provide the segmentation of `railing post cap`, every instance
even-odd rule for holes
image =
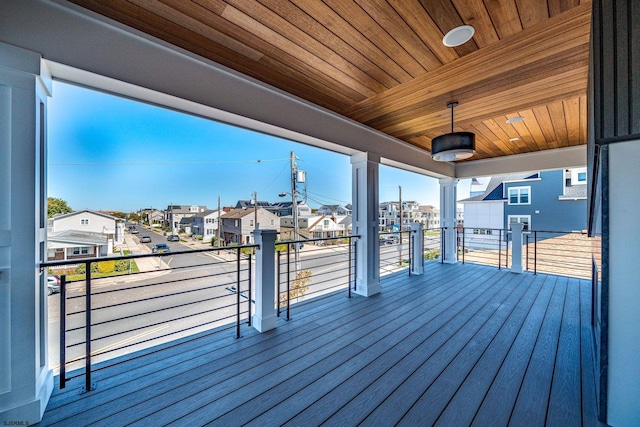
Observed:
[[[255,235],[275,235],[279,232],[277,230],[273,229],[255,229],[257,230],[253,230],[251,233]]]

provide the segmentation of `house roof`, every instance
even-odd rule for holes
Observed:
[[[53,243],[73,244],[82,245],[104,245],[108,243],[108,239],[105,234],[75,230],[65,230],[57,233],[48,233],[47,241]]]
[[[217,210],[206,210],[203,212],[198,213],[191,218],[203,218],[207,216],[217,212]],[[221,218],[224,214],[221,208]]]
[[[112,216],[105,213],[100,212],[91,210],[89,209],[83,209],[85,210],[76,211],[64,214],[57,214],[51,217],[50,219],[55,220],[61,219],[78,215],[88,213],[99,216],[116,221],[118,221],[118,218]]]
[[[240,208],[235,208],[221,216],[221,219],[240,219],[250,214],[254,215],[255,208],[248,208],[244,209]],[[265,212],[269,212],[267,210],[263,208],[258,208],[264,210]]]
[[[526,179],[538,174],[533,175],[529,172],[526,173],[492,176],[483,194],[460,200],[457,202],[460,203],[482,201],[498,201],[505,200],[502,189],[502,184],[506,181],[514,181]]]
[[[238,201],[235,206],[236,209],[245,208],[253,208],[254,204],[253,200],[238,200]],[[257,201],[257,205],[260,207],[271,207],[272,205],[270,202],[266,201]]]
[[[584,184],[577,185],[571,186],[565,188],[564,194],[559,197],[560,200],[571,199],[582,199],[587,197],[587,186],[588,185]]]

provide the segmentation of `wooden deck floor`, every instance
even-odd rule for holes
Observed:
[[[516,274],[490,267],[467,265],[445,265],[428,262],[424,276],[391,275],[384,279],[382,293],[371,298],[357,297],[348,299],[344,293],[293,307],[291,321],[279,320],[278,329],[261,335],[247,328],[240,340],[233,339],[232,332],[199,335],[93,374],[98,389],[80,395],[82,378],[68,384],[66,390],[55,389],[41,425],[126,425],[154,426],[178,422],[182,425],[341,426],[367,425],[446,426],[558,426],[601,425],[597,423],[590,329],[590,289],[588,281],[551,275]]]

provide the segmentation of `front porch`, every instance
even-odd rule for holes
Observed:
[[[598,425],[591,331],[591,281],[544,274],[518,274],[483,266],[426,262],[424,275],[408,277],[405,271],[383,277],[380,295],[348,298],[345,291],[291,306],[291,320],[279,319],[277,329],[261,334],[251,328],[245,328],[239,341],[230,333],[202,333],[123,357],[121,363],[93,373],[96,390],[81,395],[82,378],[68,383],[63,391],[56,386],[41,425],[157,425],[178,421],[186,425],[322,425],[398,425]]]

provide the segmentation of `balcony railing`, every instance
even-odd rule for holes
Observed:
[[[100,370],[118,363],[118,356],[206,330],[213,330],[217,333],[235,329],[236,338],[240,336],[242,324],[251,325],[252,266],[252,251],[255,245],[218,248],[76,260],[72,266],[67,261],[45,262],[40,267],[60,273],[59,335],[60,387],[64,388],[67,381],[85,376],[85,390],[92,390],[91,374],[95,363],[100,362]],[[137,272],[130,267],[121,275],[111,275],[114,267],[123,264],[147,264],[147,271]]]
[[[351,292],[355,285],[356,258],[355,251],[359,236],[347,236],[343,237],[323,238],[282,242],[276,245],[277,254],[276,267],[277,301],[277,316],[284,314],[289,321],[292,305],[314,298],[318,298],[342,289],[346,290],[346,296],[351,297]],[[297,264],[295,257],[295,249],[297,245],[300,254]]]

